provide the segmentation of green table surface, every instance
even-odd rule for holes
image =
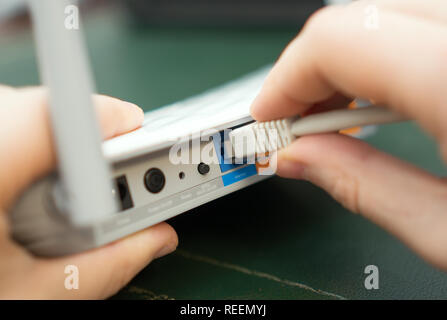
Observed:
[[[424,262],[395,238],[360,216],[351,213],[332,200],[325,192],[307,182],[287,180],[275,177],[199,207],[170,220],[178,232],[180,243],[177,252],[153,262],[122,290],[114,298],[165,299],[353,299],[447,298],[447,275]],[[134,102],[148,110],[176,101],[228,81],[275,60],[285,45],[291,40],[298,30],[272,29],[256,29],[180,28],[134,28],[120,14],[105,12],[91,15],[87,22],[87,40],[99,92]],[[446,174],[446,169],[439,157],[435,143],[412,123],[383,126],[367,140],[373,145],[439,175]],[[30,85],[39,83],[32,40],[28,32],[0,38],[0,82],[12,85]],[[378,266],[380,273],[380,290],[365,290],[364,285],[364,267],[371,264]]]

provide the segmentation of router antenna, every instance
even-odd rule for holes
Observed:
[[[117,211],[117,205],[112,193],[112,186],[110,168],[103,155],[101,145],[101,137],[92,99],[93,83],[81,32],[82,24],[78,30],[67,28],[65,20],[68,14],[64,11],[74,7],[70,7],[73,3],[67,0],[28,0],[31,10],[40,69],[42,79],[49,91],[49,107],[53,135],[57,152],[59,173],[62,184],[63,207],[73,223],[79,225],[86,225]]]

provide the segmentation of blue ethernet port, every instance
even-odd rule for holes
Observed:
[[[216,136],[213,136],[213,140],[216,152],[220,166],[221,172],[226,172],[233,169],[237,168],[246,164],[245,160],[241,163],[233,163],[233,160],[231,156],[232,152],[226,149],[232,145],[224,142],[229,142],[229,134],[232,130],[237,128],[249,124],[245,122],[245,124],[224,130],[220,132],[220,139],[216,139]]]

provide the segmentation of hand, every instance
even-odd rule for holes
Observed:
[[[47,96],[45,90],[41,88],[16,89],[0,86],[0,162],[0,298],[78,299],[105,298],[115,293],[126,284],[143,268],[154,259],[170,253],[176,248],[178,241],[175,231],[167,223],[162,223],[100,248],[71,256],[56,258],[40,258],[33,256],[13,241],[8,232],[8,222],[7,211],[20,194],[30,183],[54,169],[56,162],[48,120],[47,107]],[[94,96],[104,138],[109,138],[132,130],[140,126],[143,120],[143,111],[135,105],[105,96]],[[79,272],[79,290],[67,290],[64,285],[66,265],[77,265]]]
[[[262,121],[305,113],[315,109],[323,110],[332,106],[344,106],[354,97],[368,98],[379,104],[383,104],[417,121],[421,127],[437,139],[443,159],[447,161],[447,5],[444,0],[379,0],[375,1],[358,1],[346,6],[336,6],[324,8],[312,16],[300,34],[289,45],[269,75],[251,110],[254,118]],[[305,179],[323,188],[348,209],[362,214],[398,237],[428,261],[447,271],[447,181],[375,149],[363,142],[353,138],[334,133],[309,136],[300,138],[287,148],[278,153],[278,174],[285,177]],[[364,23],[371,8],[377,12],[376,28],[367,28]]]

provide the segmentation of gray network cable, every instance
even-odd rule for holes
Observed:
[[[229,134],[233,152],[233,158],[238,159],[258,157],[267,153],[281,149],[287,146],[298,137],[306,135],[339,131],[340,130],[360,126],[389,123],[407,120],[404,116],[384,107],[370,106],[356,109],[348,109],[336,110],[314,114],[303,117],[294,117],[283,119],[264,122],[256,122],[234,130]]]

